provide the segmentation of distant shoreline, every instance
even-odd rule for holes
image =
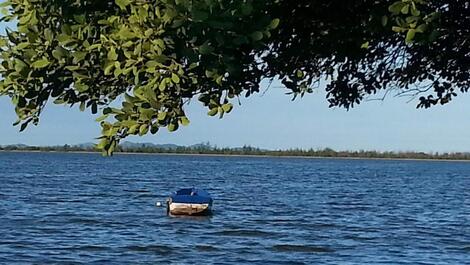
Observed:
[[[391,161],[419,161],[442,162],[470,162],[470,159],[462,159],[440,158],[402,158],[396,157],[392,158],[384,157],[358,157],[336,156],[317,156],[295,155],[283,155],[253,154],[231,154],[197,153],[182,153],[160,152],[115,152],[114,155],[148,155],[175,156],[195,156],[218,157],[234,157],[269,158],[284,158],[293,159],[297,158],[304,159],[323,159],[346,160],[368,160]],[[52,151],[31,150],[0,150],[0,153],[51,153],[68,154],[66,153],[75,154],[94,154],[101,155],[101,153],[97,151],[60,151],[54,150]]]

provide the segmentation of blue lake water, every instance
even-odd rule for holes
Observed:
[[[111,158],[104,158],[97,154],[26,153],[0,153],[0,264],[263,264],[470,264],[470,163],[456,162],[354,160],[189,156],[137,155],[117,155]],[[215,211],[213,217],[187,218],[166,217],[164,208],[155,207],[155,201],[163,202],[169,193],[179,187],[204,187],[213,195]]]

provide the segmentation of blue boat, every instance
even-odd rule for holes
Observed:
[[[190,188],[184,188],[172,193],[167,201],[167,213],[173,215],[210,215],[212,208],[213,200],[208,192],[200,189]]]

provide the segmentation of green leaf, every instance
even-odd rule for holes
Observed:
[[[70,71],[76,71],[81,68],[79,67],[81,66],[75,65],[71,65],[67,66],[64,68]]]
[[[50,62],[47,58],[43,57],[43,58],[39,60],[34,62],[32,65],[33,68],[40,69],[47,67],[50,63]]]
[[[126,101],[131,103],[135,103],[139,101],[138,100],[137,98],[130,95],[126,93],[124,95]]]
[[[60,46],[58,46],[52,53],[53,57],[58,60],[62,59],[62,58],[66,57],[67,51],[68,50],[66,50]]]
[[[162,121],[166,119],[167,113],[168,112],[159,112],[157,115],[157,120]]]
[[[27,127],[28,123],[23,123],[22,125],[21,123],[20,132],[24,131]]]
[[[250,35],[253,40],[256,41],[261,41],[259,40],[263,39],[263,33],[259,31],[256,31],[254,32]]]
[[[92,114],[96,114],[98,109],[98,107],[96,103],[97,102],[93,102],[92,106],[91,104],[92,108]]]
[[[15,71],[19,73],[20,73],[24,70],[28,68],[27,64],[25,64],[22,60],[16,59],[15,60]]]
[[[163,49],[165,46],[165,44],[163,39],[158,39],[154,40],[154,43],[159,47]]]
[[[99,122],[106,120],[109,116],[108,114],[107,114],[105,115],[103,115],[101,116],[94,121]]]
[[[85,19],[85,15],[73,15],[74,20],[80,24],[84,24],[86,20]]]
[[[413,42],[416,32],[416,30],[415,29],[411,29],[409,30],[408,31],[406,37],[406,43],[410,43]]]
[[[369,42],[368,41],[366,42],[361,45],[361,49],[368,49],[369,47]]]
[[[123,26],[118,33],[118,35],[122,40],[126,40],[135,38],[136,37],[135,33],[134,33],[128,28],[129,27]]]
[[[154,124],[152,125],[150,130],[151,134],[156,134],[158,132],[159,128],[157,124]]]
[[[427,29],[428,26],[426,24],[422,24],[420,25],[416,28],[416,32],[420,33],[424,33]]]
[[[74,41],[74,39],[70,36],[66,34],[60,34],[57,38],[57,39],[62,45],[66,45]]]
[[[181,116],[180,121],[183,126],[185,126],[189,125],[190,122],[188,118],[186,117],[182,117]]]
[[[108,144],[108,140],[105,138],[104,138],[94,147],[100,150],[104,149],[107,144]]]
[[[201,94],[198,98],[198,100],[206,105],[208,104],[210,100],[210,96],[207,94]]]
[[[108,60],[112,61],[116,61],[118,58],[118,56],[114,47],[111,47],[109,51],[108,52],[107,56]]]
[[[225,113],[222,107],[218,107],[219,119],[222,119]]]
[[[220,86],[222,86],[223,76],[221,75],[217,77],[215,81],[216,81],[216,83]]]
[[[171,78],[174,83],[177,84],[181,81],[180,80],[179,76],[174,73],[173,72]]]
[[[105,114],[111,114],[113,112],[111,107],[107,107],[103,109],[103,114],[107,115]]]
[[[223,104],[222,107],[223,111],[227,113],[230,113],[233,108],[233,105],[230,103],[225,103],[227,104]]]
[[[26,15],[24,15],[20,16],[20,19],[18,20],[19,24],[23,24],[23,25],[28,23],[31,19],[32,12],[30,12]]]
[[[178,128],[178,123],[172,123],[167,126],[169,127],[167,127],[169,132],[172,132],[177,130]]]
[[[205,70],[205,73],[206,77],[210,78],[214,76],[215,73],[209,70]]]
[[[277,19],[273,19],[270,24],[269,27],[271,29],[275,29],[279,26],[280,20],[281,19],[275,18]]]
[[[390,12],[395,14],[399,14],[405,4],[403,2],[399,1],[396,2],[389,6],[389,8],[388,8]]]
[[[421,12],[414,6],[412,6],[411,10],[411,14],[416,17],[420,16]]]
[[[408,4],[406,4],[402,7],[401,12],[402,14],[406,14],[405,15],[409,13],[409,11],[410,5]]]
[[[401,28],[403,27],[393,26],[392,29],[392,31],[400,33],[401,32],[405,31],[407,29]]]
[[[139,129],[139,135],[142,136],[148,133],[149,127],[149,125],[147,124],[142,124]]]
[[[44,35],[45,39],[49,42],[51,43],[53,41],[54,35],[51,29],[47,28],[46,30],[45,28]]]
[[[382,26],[384,26],[385,27],[388,23],[388,16],[384,15],[383,17],[382,15],[381,22]]]
[[[73,58],[74,56],[74,60],[76,63],[80,62],[85,59],[85,58],[87,54],[86,52],[78,51],[77,51],[72,54]]]
[[[131,2],[130,0],[115,0],[115,3],[123,10],[127,9],[126,8]]]
[[[140,130],[140,127],[141,125],[137,123],[135,124],[130,126],[128,131],[130,135],[136,134],[137,130],[141,131]]]
[[[79,107],[80,111],[83,111],[81,112],[85,111],[86,107],[86,102],[81,102]]]
[[[215,116],[218,112],[218,108],[216,107],[211,109],[210,109],[208,113],[206,113],[210,116]]]
[[[108,156],[112,156],[112,155],[117,144],[116,140],[114,140],[114,137],[110,142],[106,151],[106,153]]]
[[[78,82],[77,81],[74,85],[77,91],[82,93],[88,90],[89,88],[89,86],[85,84]]]
[[[153,29],[149,28],[151,29],[147,29],[144,33],[145,37],[149,38],[153,33],[154,32]]]
[[[206,41],[203,45],[199,46],[198,51],[199,49],[199,53],[204,55],[212,53],[214,50],[214,48],[210,46],[208,41]]]
[[[28,42],[24,42],[19,44],[15,47],[20,50],[27,48],[28,46],[29,48],[30,43]],[[2,45],[0,45],[1,46],[7,45],[6,44],[6,43]]]

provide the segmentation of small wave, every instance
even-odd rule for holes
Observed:
[[[358,236],[354,235],[347,235],[343,237],[346,239],[348,239],[358,241],[372,241],[377,239],[378,238],[374,237]]]
[[[122,191],[127,192],[142,193],[149,193],[152,191],[147,190],[143,190],[137,189],[135,190],[125,189]]]
[[[310,224],[310,227],[321,228],[331,228],[338,227],[338,225],[333,223],[313,223],[315,224]],[[304,225],[308,225],[306,224],[301,224]]]
[[[286,265],[303,265],[308,264],[303,262],[298,261],[294,261],[278,260],[268,260],[262,259],[264,260],[251,261],[250,259],[250,264],[270,264],[275,265],[273,264]]]
[[[215,235],[230,236],[251,237],[271,237],[275,236],[275,233],[268,232],[257,230],[225,230],[217,232],[211,233]]]
[[[85,224],[90,225],[94,225],[101,224],[104,222],[95,219],[79,218],[73,218],[69,220],[70,223]]]
[[[54,234],[63,233],[64,231],[60,229],[54,228],[45,227],[43,228],[38,228],[39,231],[44,234]]]
[[[281,252],[294,252],[313,253],[323,253],[334,252],[334,250],[330,248],[321,246],[298,245],[296,245],[280,244],[278,245],[274,245],[272,248],[273,250]]]
[[[73,203],[82,203],[87,201],[84,199],[47,199],[37,202],[43,204],[60,203],[68,203],[66,204]]]
[[[139,193],[133,196],[136,198],[154,198],[155,196],[153,194],[149,193]]]
[[[105,246],[93,245],[86,245],[82,246],[76,247],[77,250],[88,251],[98,251],[109,250],[110,248]]]
[[[80,246],[67,247],[55,248],[50,248],[47,250],[66,250],[71,251],[75,250],[82,251],[103,251],[111,249],[110,247],[97,245],[82,245]]]
[[[155,252],[159,254],[169,254],[175,249],[173,248],[168,246],[160,245],[147,245],[143,246],[134,245],[130,246],[125,247],[126,250],[140,252]]]
[[[215,251],[219,251],[219,249],[215,247],[208,245],[197,245],[196,248],[198,251],[209,252]]]

